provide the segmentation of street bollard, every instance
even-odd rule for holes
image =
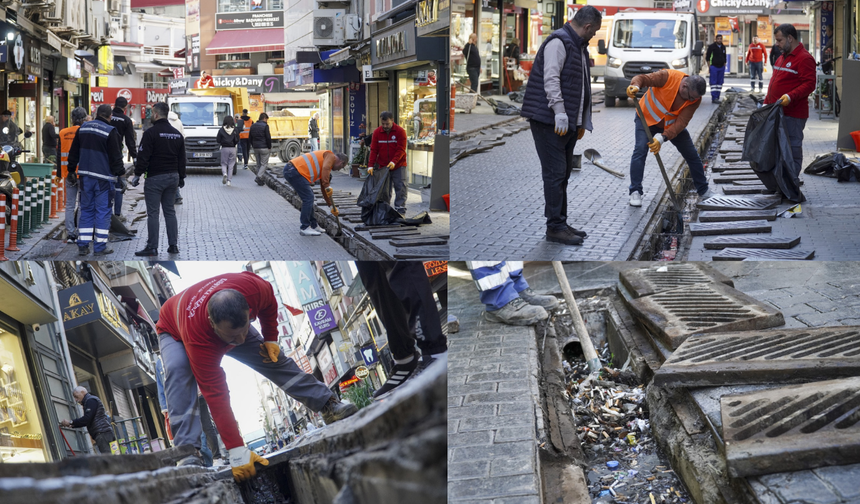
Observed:
[[[49,219],[57,219],[58,203],[58,182],[59,180],[56,175],[56,170],[54,170],[51,178],[50,199],[50,210]]]
[[[31,230],[38,232],[42,229],[41,222],[41,209],[42,205],[41,194],[43,185],[43,181],[38,178],[34,180],[33,187],[33,191],[31,199],[32,211],[31,216]]]
[[[45,225],[49,223],[49,217],[51,206],[51,180],[50,176],[43,177],[42,200],[43,204],[42,208],[42,212],[40,215],[41,219],[40,220],[41,224]]]
[[[29,180],[24,184],[23,201],[21,209],[21,233],[19,237],[22,240],[31,237],[30,232],[30,192],[31,180]]]
[[[10,230],[10,238],[9,245],[5,250],[12,251],[17,251],[21,250],[17,246],[18,217],[19,209],[19,190],[16,186],[13,190],[11,213],[10,219],[11,223]]]
[[[0,261],[9,261],[5,256],[4,248],[5,244],[6,208],[6,194],[0,194],[0,216],[3,216],[0,219]]]

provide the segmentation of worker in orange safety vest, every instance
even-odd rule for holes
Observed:
[[[78,181],[77,177],[68,178],[68,158],[71,147],[78,130],[86,120],[87,112],[83,107],[77,107],[71,112],[72,125],[61,130],[59,134],[60,140],[60,155],[58,158],[58,165],[57,172],[61,177],[65,185],[64,189],[66,210],[65,213],[65,225],[68,243],[74,243],[77,239],[78,232],[75,220],[78,198]]]
[[[340,170],[348,163],[348,156],[343,153],[324,150],[319,150],[304,154],[289,161],[284,168],[284,177],[296,191],[302,200],[300,234],[304,236],[318,236],[322,234],[318,230],[313,208],[314,194],[311,186],[318,181],[327,204],[332,208],[332,214],[338,216],[338,210],[334,206],[331,197],[330,179],[332,170]]]

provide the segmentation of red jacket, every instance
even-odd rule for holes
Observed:
[[[278,341],[277,313],[278,305],[271,284],[251,272],[223,274],[198,283],[167,300],[162,307],[156,327],[158,334],[167,333],[184,344],[193,373],[201,392],[208,404],[214,421],[227,449],[245,445],[231,408],[225,373],[220,365],[222,357],[234,347],[224,343],[215,333],[208,322],[207,303],[212,294],[224,289],[235,289],[246,297],[250,310],[251,319],[258,318],[265,341]]]
[[[779,100],[783,95],[787,94],[791,101],[784,109],[784,116],[802,119],[808,119],[809,113],[808,96],[814,91],[816,83],[816,67],[815,60],[801,43],[789,54],[783,54],[776,61],[773,67],[774,74],[769,83],[769,89],[764,104],[772,104]]]
[[[392,160],[395,164],[395,169],[407,166],[406,159],[407,136],[404,129],[398,125],[394,124],[391,131],[386,133],[381,125],[373,132],[368,165],[369,167],[380,166],[387,166]]]
[[[745,62],[761,62],[765,60],[767,56],[767,48],[761,43],[756,44],[751,44],[746,55]]]

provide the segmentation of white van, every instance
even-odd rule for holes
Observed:
[[[191,94],[187,95],[169,96],[167,102],[171,111],[177,113],[182,123],[185,135],[186,155],[186,165],[191,166],[219,166],[221,162],[220,155],[220,145],[216,142],[216,138],[225,117],[233,115],[233,102],[230,96],[198,96]]]
[[[603,40],[598,41],[598,52],[607,56],[604,79],[605,83],[605,107],[614,107],[616,98],[626,100],[626,90],[634,76],[653,72],[663,69],[675,69],[690,75],[697,74],[700,68],[703,43],[698,37],[698,31],[694,14],[685,12],[639,12],[632,10],[620,11],[614,15],[608,41],[608,48]]]

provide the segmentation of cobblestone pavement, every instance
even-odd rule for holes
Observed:
[[[594,107],[594,132],[588,134],[576,145],[575,154],[592,147],[600,153],[606,166],[627,175],[623,180],[610,175],[583,159],[582,171],[572,173],[568,190],[569,206],[569,225],[586,230],[589,235],[582,246],[567,246],[545,241],[544,196],[540,165],[531,132],[527,130],[507,138],[506,144],[458,161],[451,172],[452,203],[451,259],[604,260],[625,259],[629,252],[622,252],[629,239],[640,236],[657,204],[655,197],[664,185],[654,156],[648,156],[643,184],[645,191],[642,208],[628,206],[629,167],[633,146],[633,122],[635,111],[632,102],[620,102],[614,109],[600,104]],[[687,129],[695,140],[705,127],[717,107],[706,97]],[[670,172],[679,168],[682,158],[672,145],[660,151],[664,164]]]
[[[497,115],[489,104],[479,99],[481,105],[472,109],[471,113],[457,112],[454,118],[454,130],[451,135],[453,137],[475,131],[501,123],[507,122],[517,118],[517,116],[511,116]],[[520,108],[522,104],[513,102],[505,96],[493,95],[486,98],[491,98],[496,101],[509,103]]]
[[[265,259],[294,260],[313,258],[319,260],[337,260],[352,259],[351,255],[329,236],[307,237],[299,235],[299,212],[272,190],[254,184],[254,173],[240,168],[230,187],[221,184],[221,175],[211,174],[188,175],[185,187],[181,191],[184,204],[176,206],[179,225],[179,255],[167,255],[166,250],[168,245],[163,215],[160,223],[159,256],[152,259],[171,260],[232,260]],[[77,246],[56,240],[46,239],[47,231],[42,231],[39,242],[31,238],[27,244],[29,248],[9,258],[24,259],[78,260]],[[135,260],[134,252],[143,249],[146,244],[146,217],[134,223],[129,223],[130,228],[137,230],[137,237],[131,240],[109,243],[114,253],[100,258],[108,260]],[[130,188],[125,197],[123,213],[131,220],[145,212],[141,185],[137,188]],[[129,210],[130,206],[137,208],[134,212]],[[51,222],[63,222],[62,212],[60,220]],[[97,258],[91,254],[88,259]]]

